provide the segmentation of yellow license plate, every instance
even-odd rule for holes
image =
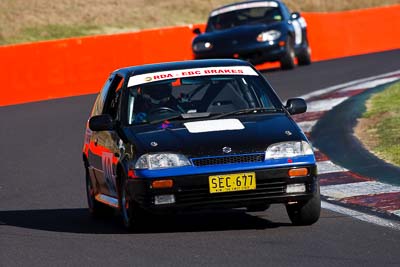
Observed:
[[[256,176],[254,172],[250,172],[246,173],[242,173],[228,174],[221,175],[209,176],[209,189],[210,193],[217,193],[228,192],[248,190],[252,190],[256,189]]]

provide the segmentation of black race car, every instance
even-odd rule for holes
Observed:
[[[197,27],[193,32],[200,35],[195,37],[192,43],[192,51],[196,59],[215,58],[237,58],[247,60],[254,64],[259,64],[265,62],[279,61],[282,69],[291,69],[295,67],[295,60],[296,56],[299,65],[306,65],[311,64],[311,50],[308,43],[306,21],[298,12],[290,13],[285,4],[280,1],[273,0],[263,1],[257,0],[236,3],[220,7],[211,12],[208,20],[205,33],[201,34],[200,30]]]
[[[245,61],[230,59],[216,60],[198,60],[138,66],[116,70],[107,79],[95,102],[87,125],[83,149],[83,160],[86,173],[87,195],[90,212],[94,215],[107,214],[110,207],[120,210],[125,226],[131,228],[139,225],[151,213],[200,210],[206,208],[233,208],[244,207],[250,210],[265,210],[273,203],[284,203],[290,218],[294,224],[305,225],[312,224],[318,220],[320,212],[320,199],[315,158],[311,147],[305,135],[289,115],[305,112],[306,106],[305,101],[298,98],[290,99],[284,106],[264,77],[251,65]]]

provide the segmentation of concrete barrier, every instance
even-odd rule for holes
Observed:
[[[304,15],[309,27],[309,41],[312,48],[314,60],[322,60],[350,56],[395,49],[400,49],[400,5],[386,7],[330,13],[305,13]]]
[[[204,25],[184,26],[146,30],[135,32],[110,35],[102,35],[15,45],[0,46],[0,106],[64,97],[95,93],[99,91],[108,74],[115,69],[121,67],[141,64],[192,59],[191,42],[195,35],[191,32],[194,27],[204,27]],[[309,40],[313,53],[312,57],[314,61],[343,57],[400,48],[400,5],[335,13],[304,13],[309,29]]]

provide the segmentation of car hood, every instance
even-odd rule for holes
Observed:
[[[200,41],[207,42],[212,42],[214,46],[232,44],[232,42],[235,44],[245,43],[250,41],[253,42],[255,41],[257,36],[262,32],[269,30],[274,29],[281,31],[283,31],[283,22],[273,22],[275,23],[267,24],[245,25],[224,30],[216,31],[212,32],[208,32],[198,35],[193,41],[193,43],[200,42]]]
[[[176,152],[184,154],[190,157],[197,157],[214,155],[215,156],[224,154],[221,148],[226,147],[232,148],[230,154],[238,154],[260,152],[264,152],[270,144],[286,141],[297,140],[307,140],[300,129],[288,115],[282,113],[280,114],[270,114],[264,115],[242,116],[239,118],[230,118],[214,120],[205,119],[194,123],[197,124],[218,126],[218,130],[212,129],[212,126],[201,127],[200,132],[194,132],[186,123],[187,121],[166,123],[154,125],[133,126],[125,129],[125,133],[129,140],[136,147],[138,155],[145,153],[164,152]],[[231,125],[242,125],[241,129],[229,129]]]

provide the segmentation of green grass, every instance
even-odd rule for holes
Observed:
[[[368,111],[362,116],[376,123],[369,126],[369,131],[376,133],[377,141],[377,145],[372,148],[372,150],[384,159],[397,165],[400,166],[400,82],[391,86],[383,91],[372,96],[368,102]]]
[[[85,25],[63,25],[51,24],[46,26],[34,27],[29,27],[22,29],[21,34],[10,39],[5,41],[0,35],[0,44],[10,43],[29,42],[33,42],[45,40],[59,39],[77,36],[81,36],[90,35],[94,31],[95,31],[99,28],[95,26]]]
[[[235,2],[234,0],[167,0],[163,1],[157,0],[76,0],[72,1],[62,0],[0,0],[0,45],[82,36],[97,34],[107,34],[153,28],[201,23],[205,23],[211,10],[224,4]],[[308,12],[330,12],[398,4],[400,0],[284,0],[292,11]]]

